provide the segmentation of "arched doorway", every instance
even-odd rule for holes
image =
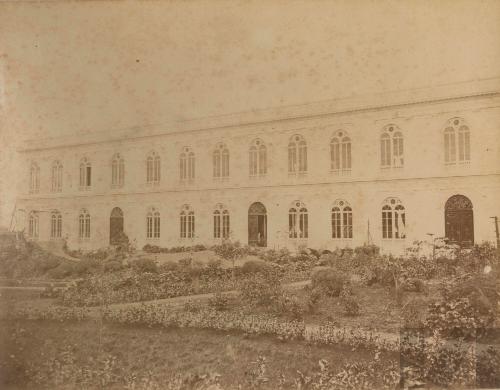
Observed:
[[[252,246],[259,246],[263,247],[267,246],[267,214],[265,206],[259,202],[254,202],[250,207],[248,213],[248,244]]]
[[[122,210],[118,207],[114,207],[112,211],[110,217],[110,245],[116,245],[120,243],[120,238],[123,232],[124,224],[124,219]]]
[[[474,243],[474,233],[473,210],[472,202],[466,197],[462,195],[454,195],[447,200],[445,207],[445,235],[449,242],[455,244],[465,247],[471,247]]]

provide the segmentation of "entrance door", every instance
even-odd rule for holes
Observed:
[[[474,243],[474,234],[473,209],[471,201],[466,197],[462,195],[454,195],[447,200],[445,207],[445,234],[450,243],[457,244],[463,247],[471,247]]]
[[[116,207],[111,211],[110,222],[110,245],[116,245],[120,243],[120,236],[122,235],[124,226],[124,220],[123,213],[121,209]]]
[[[259,246],[263,247],[267,246],[267,214],[265,206],[261,202],[256,202],[251,205],[248,212],[248,244],[254,246]]]

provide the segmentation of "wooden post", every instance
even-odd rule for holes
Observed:
[[[499,217],[495,216],[493,217],[489,217],[492,218],[494,221],[495,225],[496,241],[497,247],[497,251],[500,251],[500,237],[499,233],[498,218]]]

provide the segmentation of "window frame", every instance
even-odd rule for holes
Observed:
[[[407,222],[406,213],[406,209],[399,198],[392,197],[384,200],[381,210],[382,214],[381,216],[382,230],[382,239],[390,241],[403,241],[407,238],[406,230]]]
[[[253,140],[249,148],[249,175],[251,178],[255,178],[266,177],[268,169],[267,165],[268,161],[267,154],[267,147],[263,141],[259,138]]]
[[[351,205],[346,200],[342,199],[337,199],[333,204],[331,208],[331,238],[334,240],[349,240],[353,239],[353,211]]]
[[[161,238],[161,215],[158,209],[154,207],[150,207],[146,215],[146,240],[157,240]]]
[[[308,210],[304,203],[300,201],[293,201],[288,210],[288,238],[292,240],[308,240],[308,227],[309,225]]]
[[[30,165],[30,178],[29,193],[32,194],[36,194],[40,192],[40,168],[37,162],[33,161]]]
[[[92,166],[91,162],[87,157],[83,157],[80,161],[80,168],[79,185],[79,189],[82,190],[90,190],[92,187]]]
[[[352,165],[352,139],[349,135],[345,130],[337,130],[333,136],[330,141],[330,171],[335,174],[347,175],[351,173]]]
[[[308,171],[308,156],[307,158],[308,148],[307,143],[304,137],[299,134],[295,134],[289,138],[288,149],[288,175],[306,175]]]
[[[111,188],[122,188],[125,183],[125,166],[124,159],[120,153],[115,153],[112,158],[111,163]]]
[[[379,139],[380,145],[380,167],[383,169],[402,169],[405,165],[405,157],[404,134],[402,130],[395,124],[389,124],[383,128],[382,132]]]
[[[195,239],[195,215],[194,211],[191,206],[186,204],[182,208],[180,214],[180,239],[184,240],[185,239]]]
[[[150,186],[159,185],[161,181],[161,158],[159,154],[155,151],[150,151],[146,158],[146,184]]]
[[[225,180],[229,179],[230,175],[230,154],[228,149],[225,143],[219,142],[215,147],[212,153],[213,173],[213,178],[216,180]]]
[[[90,214],[87,209],[81,209],[79,213],[78,220],[78,227],[79,225],[78,234],[78,239],[82,241],[89,240],[91,239],[91,219]]]

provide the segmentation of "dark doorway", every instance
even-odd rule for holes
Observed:
[[[122,235],[124,227],[124,220],[123,213],[121,209],[116,206],[112,211],[110,217],[110,245],[116,245],[120,244],[120,239]]]
[[[447,200],[445,207],[445,234],[450,243],[459,245],[463,247],[471,247],[474,243],[474,234],[473,207],[471,201],[466,197],[462,195],[454,195]]]
[[[253,246],[267,247],[267,214],[265,206],[261,202],[256,202],[251,205],[248,212],[248,244]]]

